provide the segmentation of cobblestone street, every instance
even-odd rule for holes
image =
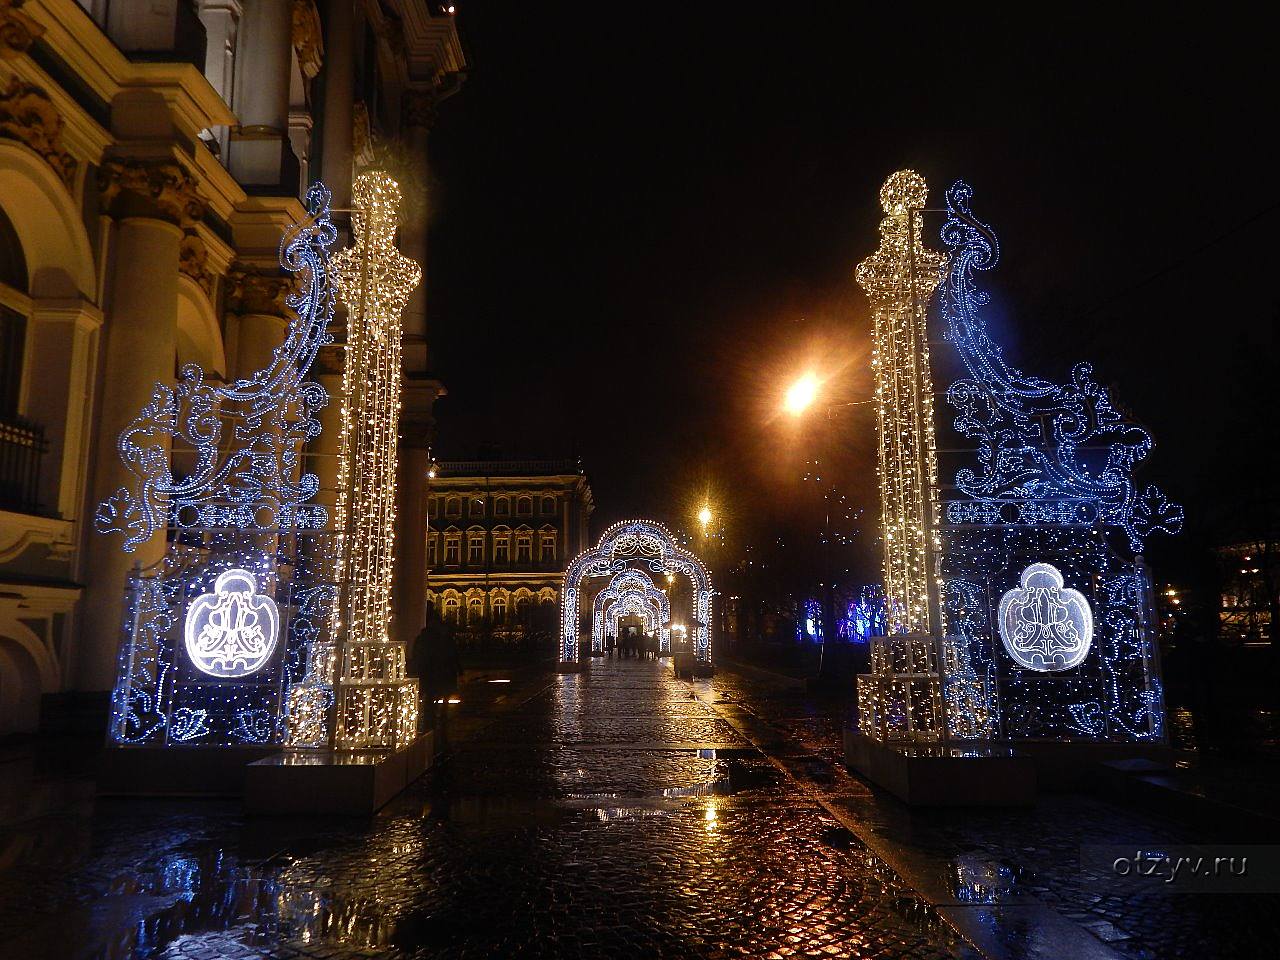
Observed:
[[[91,781],[46,768],[36,778],[35,800],[6,808],[0,889],[4,957],[468,956],[749,957],[814,956],[955,957],[974,955],[946,922],[833,818],[804,788],[758,751],[662,663],[604,660],[584,674],[547,678],[535,686],[505,685],[493,704],[463,705],[453,724],[457,751],[372,822],[241,819],[234,803],[94,800]]]

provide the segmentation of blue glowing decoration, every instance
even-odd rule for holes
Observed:
[[[1009,365],[988,335],[980,310],[989,299],[974,283],[974,274],[994,267],[1000,250],[994,232],[970,213],[971,188],[959,182],[947,192],[948,218],[941,232],[950,260],[939,295],[946,339],[956,348],[967,373],[946,391],[957,412],[955,431],[975,444],[977,466],[957,470],[955,487],[963,497],[945,502],[942,515],[941,601],[945,631],[941,646],[943,696],[950,735],[961,738],[1159,740],[1164,736],[1162,692],[1149,603],[1149,578],[1139,553],[1154,533],[1177,533],[1184,513],[1154,486],[1139,487],[1133,473],[1152,448],[1151,434],[1116,410],[1107,391],[1094,382],[1090,365],[1078,363],[1066,385],[1031,377]]]
[[[1023,668],[1040,671],[1062,671],[1077,667],[1088,655],[1093,635],[1093,617],[1087,600],[1080,591],[1066,587],[1061,572],[1050,563],[1035,563],[1025,569],[1020,578],[1020,585],[1006,592],[1000,600],[997,615],[998,632],[1009,655]]]
[[[1154,446],[1150,433],[1115,410],[1107,390],[1094,382],[1090,363],[1076,364],[1069,383],[1060,385],[1025,374],[1005,362],[1000,348],[990,340],[979,310],[990,298],[974,284],[973,272],[990,270],[999,260],[999,243],[993,231],[970,213],[971,187],[959,181],[947,192],[948,217],[941,238],[950,250],[950,263],[940,296],[947,340],[955,347],[970,375],[951,384],[946,398],[959,412],[954,424],[958,432],[976,443],[980,470],[965,468],[956,473],[956,487],[971,500],[946,504],[947,523],[1006,523],[1103,524],[1124,530],[1132,552],[1141,552],[1146,539],[1155,532],[1178,533],[1183,523],[1183,507],[1170,503],[1154,484],[1140,491],[1131,474]],[[1104,452],[1098,457],[1086,456],[1097,448]]]
[[[273,599],[257,593],[258,586],[253,574],[241,569],[233,569],[220,574],[215,582],[213,592],[202,595],[188,606],[185,620],[184,633],[186,651],[195,666],[204,673],[221,678],[247,676],[262,668],[275,650],[279,632],[279,611]]]
[[[182,369],[176,386],[156,385],[150,402],[119,439],[119,454],[135,478],[133,491],[121,489],[100,505],[95,518],[99,532],[123,534],[126,552],[165,536],[168,546],[161,560],[130,578],[109,737],[117,745],[226,746],[284,743],[314,747],[325,743],[327,714],[332,701],[333,529],[324,506],[309,502],[319,489],[318,477],[303,469],[304,446],[321,432],[316,414],[329,400],[321,385],[306,379],[322,346],[332,341],[327,329],[335,307],[327,261],[336,234],[329,217],[329,191],[317,183],[307,194],[308,218],[288,231],[281,244],[280,263],[296,280],[286,335],[267,367],[248,378],[223,386],[192,364]]]
[[[708,569],[693,553],[678,544],[674,536],[659,522],[648,520],[630,520],[615,524],[606,530],[596,546],[581,553],[570,563],[565,576],[561,610],[561,660],[574,663],[580,657],[581,603],[583,581],[601,577],[612,577],[633,568],[630,564],[637,563],[654,573],[688,576],[694,590],[694,651],[698,661],[711,661],[711,611],[714,592]]]

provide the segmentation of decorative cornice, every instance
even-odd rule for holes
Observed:
[[[269,273],[251,265],[235,263],[227,273],[226,306],[228,311],[238,314],[255,314],[275,316],[288,319],[294,314],[286,305],[285,298],[296,290],[296,278],[275,273]]]
[[[45,32],[45,28],[20,10],[26,0],[0,0],[0,59],[14,59],[25,54],[34,42]]]
[[[45,160],[67,187],[71,189],[79,162],[64,149],[61,138],[63,127],[62,118],[44,89],[13,76],[0,94],[0,137],[15,140],[28,146]]]
[[[98,172],[98,184],[104,209],[115,208],[116,215],[153,215],[185,228],[194,226],[204,215],[206,205],[197,188],[196,181],[178,163],[168,160],[116,158],[105,160]]]
[[[292,0],[292,44],[297,56],[300,69],[306,78],[315,78],[322,68],[324,55],[323,35],[319,13],[313,0]]]

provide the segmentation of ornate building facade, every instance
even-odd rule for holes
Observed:
[[[436,465],[436,476],[430,480],[427,501],[429,528],[426,539],[429,574],[427,582],[428,600],[444,621],[459,629],[466,645],[492,639],[499,645],[522,642],[531,627],[546,619],[552,634],[566,567],[589,543],[588,525],[594,506],[590,486],[577,461],[481,461],[442,461]]]
[[[412,199],[399,238],[402,251],[423,264],[426,250],[426,139],[439,101],[459,88],[466,65],[452,17],[420,0],[0,0],[0,733],[37,727],[43,697],[64,694],[61,705],[82,704],[92,722],[102,722],[116,671],[126,579],[133,563],[149,564],[165,553],[162,537],[130,556],[93,532],[93,507],[128,482],[115,448],[119,433],[183,364],[198,363],[210,378],[233,380],[265,366],[285,335],[288,280],[276,259],[282,231],[305,214],[298,198],[316,178],[331,186],[335,211],[349,207],[353,173],[374,165],[391,167]],[[405,311],[400,557],[396,634],[415,636],[425,610],[424,488],[432,402],[442,389],[427,371],[424,292],[420,285]],[[309,452],[323,484],[335,474],[338,402],[327,409],[326,432]],[[332,396],[341,392],[342,346],[331,347],[323,379]],[[172,450],[172,473],[182,477],[189,451]]]

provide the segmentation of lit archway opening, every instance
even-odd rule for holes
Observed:
[[[603,653],[605,636],[617,636],[615,617],[610,631],[606,610],[612,605],[627,598],[638,598],[649,603],[655,610],[656,621],[650,631],[659,635],[661,653],[670,653],[670,599],[666,592],[656,587],[652,579],[642,569],[628,568],[615,574],[606,588],[597,595],[593,604],[592,631],[592,653]]]
[[[689,577],[693,591],[694,623],[692,628],[695,658],[708,665],[713,659],[710,626],[713,589],[709,572],[700,559],[679,545],[664,525],[652,520],[630,520],[615,524],[606,530],[597,545],[576,557],[566,572],[561,611],[561,662],[575,665],[580,659],[581,602],[583,581],[600,577],[612,577],[631,569],[644,569],[657,574],[675,574]]]

